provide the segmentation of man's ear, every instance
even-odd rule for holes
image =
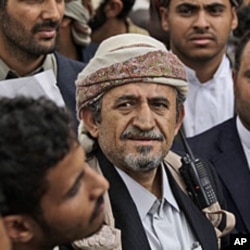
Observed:
[[[11,241],[11,242],[16,243],[25,243],[31,241],[34,235],[33,227],[31,221],[27,216],[19,215],[9,215],[4,217],[3,218],[3,222],[5,227],[6,233]]]
[[[92,137],[97,138],[99,133],[98,129],[98,125],[96,121],[93,116],[93,113],[88,109],[83,109],[81,112],[80,116],[84,123],[84,125],[87,130],[91,135]]]
[[[121,12],[123,8],[123,2],[120,0],[109,0],[107,4],[106,5],[104,10],[107,18],[116,18]]]
[[[168,9],[165,7],[161,7],[159,8],[160,16],[161,24],[162,28],[164,31],[168,31],[169,30],[168,19]]]
[[[177,135],[180,128],[182,124],[185,114],[184,105],[182,104],[180,104],[178,117],[177,118],[175,132],[175,136]]]
[[[64,29],[70,27],[70,24],[73,22],[71,18],[65,17],[64,16],[61,22],[60,27],[62,29]]]
[[[238,25],[238,21],[237,8],[236,7],[232,7],[232,21],[231,28],[232,30],[236,29]]]

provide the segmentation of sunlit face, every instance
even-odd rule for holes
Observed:
[[[249,41],[243,51],[241,56],[240,67],[238,72],[237,73],[234,84],[235,92],[236,106],[237,112],[243,124],[250,130],[250,41]]]
[[[64,11],[64,0],[21,0],[23,1],[15,0],[8,0],[6,8],[0,12],[1,21],[0,24],[0,45],[14,55],[24,51],[26,52],[27,56],[31,56],[35,57],[52,52],[55,48],[56,40],[59,27]]]
[[[170,149],[174,136],[177,132],[180,125],[180,119],[177,124],[176,117],[176,92],[174,88],[162,85],[150,83],[138,83],[134,84],[128,84],[114,88],[107,92],[103,97],[101,116],[101,122],[97,124],[98,128],[98,132],[97,136],[100,147],[109,160],[118,167],[127,171],[148,171],[157,167]]]
[[[237,16],[235,7],[232,7],[229,0],[171,0],[168,9],[162,7],[162,24],[165,30],[169,30],[170,34],[171,42],[170,46],[174,53],[187,65],[188,65],[195,60],[199,62],[206,61],[223,55],[225,51],[230,32],[237,26]]]
[[[92,234],[101,228],[104,218],[104,205],[102,197],[103,193],[107,190],[108,184],[104,177],[98,174],[87,165],[84,153],[81,147],[78,144],[58,165],[50,169],[47,175],[48,190],[41,200],[42,218],[43,222],[41,226],[44,234],[44,240],[49,245],[52,243],[56,244],[60,243],[71,242],[77,239],[81,239]]]

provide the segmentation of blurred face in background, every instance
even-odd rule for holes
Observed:
[[[40,203],[43,213],[39,220],[44,240],[48,246],[60,243],[66,243],[89,236],[101,228],[104,220],[104,206],[103,195],[108,187],[108,183],[104,177],[89,167],[86,161],[84,152],[81,146],[78,145],[72,149],[67,156],[54,167],[49,170],[46,177],[47,182],[49,187],[46,193],[42,198]]]
[[[164,29],[169,31],[170,37],[170,46],[174,53],[188,66],[191,62],[195,60],[199,62],[205,62],[213,59],[214,58],[221,58],[225,51],[230,32],[237,26],[237,21],[236,8],[232,6],[229,0],[171,0],[168,7],[161,7],[161,11],[162,25]]]
[[[236,109],[241,121],[248,130],[250,130],[250,41],[248,41],[242,53],[241,57],[240,66],[238,72],[236,72],[234,80],[235,102],[236,100]]]
[[[17,0],[8,0],[5,8],[0,11],[1,22],[0,23],[0,45],[6,49],[11,53],[15,55],[22,51],[28,55],[36,57],[44,54],[52,52],[55,48],[56,41],[60,23],[62,19],[64,11],[64,0],[47,0],[35,1],[25,0],[21,1]]]

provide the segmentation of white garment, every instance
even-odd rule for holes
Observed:
[[[179,208],[168,182],[167,174],[163,166],[161,165],[163,186],[163,196],[160,202],[151,192],[150,192],[120,169],[116,168],[124,182],[136,206],[148,239],[150,246],[152,250],[180,250],[201,249],[193,234],[183,213]],[[159,204],[158,208],[153,209],[153,208],[157,202]]]
[[[247,159],[249,170],[250,168],[250,131],[247,129],[245,127],[240,120],[238,116],[237,117],[236,124],[239,135],[243,148],[245,155]]]
[[[143,9],[147,10],[149,9],[150,1],[148,0],[135,0],[135,2],[132,8],[132,11],[139,10],[139,9]]]
[[[187,138],[188,137],[194,136],[230,118],[234,116],[234,99],[233,84],[232,73],[229,60],[225,55],[222,61],[213,78],[205,83],[200,83],[195,73],[192,69],[186,67],[189,85],[189,89],[187,97],[185,104],[185,110],[184,127]]]

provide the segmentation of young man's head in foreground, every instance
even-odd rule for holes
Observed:
[[[109,188],[106,180],[91,169],[85,161],[85,154],[78,142],[69,118],[64,109],[57,107],[53,102],[43,98],[36,100],[29,98],[19,97],[14,99],[4,98],[0,100],[0,167],[0,184],[5,200],[2,205],[2,214],[7,233],[12,242],[14,249],[49,249],[56,245],[70,242],[91,235],[101,227],[104,217],[104,207],[102,195]]]

